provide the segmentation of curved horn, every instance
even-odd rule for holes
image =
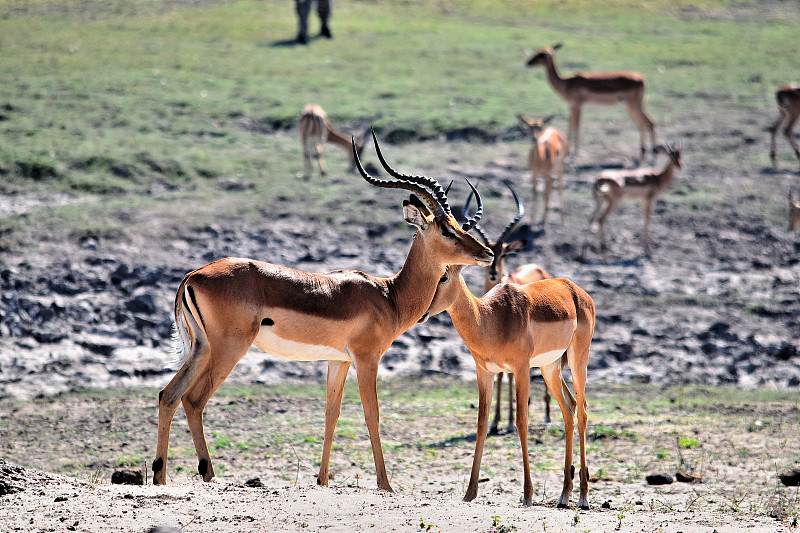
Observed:
[[[462,229],[467,232],[473,229],[477,232],[486,246],[490,248],[490,241],[482,229],[477,223],[482,214],[482,201],[479,196],[479,208],[474,217],[470,217],[469,208],[473,196],[473,192],[470,192],[462,209],[462,216],[465,220],[464,224],[462,224]],[[477,194],[477,191],[467,179],[473,191]]]
[[[445,216],[445,211],[430,190],[411,180],[402,180],[394,181],[382,180],[374,177],[367,173],[360,160],[355,140],[356,139],[352,138],[353,154],[356,167],[363,178],[372,185],[383,188],[407,190],[417,194],[427,202],[431,208],[435,218],[439,219]],[[377,150],[377,138],[375,141]]]
[[[510,182],[506,180],[505,183],[510,190],[515,200],[517,207],[517,214],[509,223],[503,231],[497,242],[500,243],[504,242],[516,225],[522,218],[524,215],[524,208]]]
[[[469,180],[465,178],[465,179],[472,190],[472,193],[470,193],[470,199],[473,192],[475,194],[477,203],[477,208],[475,213],[472,217],[467,219],[465,223],[462,225],[462,229],[467,232],[471,229],[476,226],[482,216],[483,212],[483,206],[482,199],[479,193],[473,184]]]
[[[393,177],[402,181],[415,183],[421,185],[429,190],[426,200],[430,203],[432,199],[436,205],[431,205],[436,219],[441,218],[437,211],[442,210],[444,214],[451,215],[451,210],[448,204],[446,193],[440,184],[435,179],[423,176],[415,176],[403,174],[392,168],[385,160],[380,149],[377,138],[373,129],[372,134],[378,158],[385,170]]]

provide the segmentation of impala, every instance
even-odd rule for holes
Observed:
[[[351,138],[336,129],[330,122],[323,108],[318,105],[307,105],[302,111],[297,123],[303,149],[304,166],[303,175],[304,179],[310,179],[312,172],[311,160],[313,156],[317,160],[321,176],[326,176],[325,164],[323,154],[323,143],[327,141],[344,149],[349,155],[351,166],[355,166],[355,156],[360,156],[365,143],[360,139],[355,141],[357,148],[355,154],[351,149]]]
[[[770,157],[772,161],[773,167],[776,166],[776,135],[780,130],[790,143],[795,152],[796,156],[800,159],[800,147],[793,136],[793,131],[800,118],[800,84],[789,84],[779,89],[776,93],[776,99],[780,112],[780,116],[778,120],[772,128],[771,145]]]
[[[519,114],[518,119],[528,130],[532,143],[529,155],[529,166],[532,174],[533,196],[532,203],[533,207],[531,217],[534,218],[537,199],[538,176],[542,176],[545,188],[544,193],[544,212],[542,222],[544,226],[547,221],[551,194],[555,171],[558,177],[558,189],[562,224],[564,220],[563,185],[563,171],[564,163],[568,150],[568,142],[565,136],[554,128],[550,127],[543,129],[544,125],[550,122],[554,116],[539,120],[534,120]]]
[[[179,403],[183,404],[204,481],[212,480],[214,472],[204,434],[202,414],[209,399],[253,344],[269,354],[295,361],[328,360],[327,395],[324,444],[317,483],[326,486],[333,435],[339,417],[345,380],[351,363],[355,365],[359,391],[372,447],[379,489],[391,491],[381,446],[376,378],[381,357],[399,335],[419,321],[428,308],[447,263],[490,265],[492,252],[461,228],[451,214],[444,191],[435,179],[399,174],[386,163],[375,141],[379,159],[394,181],[376,179],[363,170],[353,141],[354,156],[359,171],[366,182],[381,188],[402,189],[415,193],[403,204],[404,219],[418,229],[402,269],[392,278],[379,278],[356,271],[336,271],[325,274],[306,273],[282,266],[241,258],[222,259],[187,274],[179,287],[174,304],[177,345],[182,365],[176,375],[159,394],[159,419],[157,451],[153,466],[155,484],[165,484],[170,426]],[[483,206],[479,197],[474,223],[479,219]]]
[[[561,47],[561,43],[538,50],[527,62],[527,66],[543,65],[546,69],[549,81],[554,90],[566,101],[570,109],[569,139],[574,153],[577,153],[579,144],[578,137],[581,109],[584,104],[612,105],[622,102],[630,116],[638,126],[640,133],[640,142],[642,159],[645,155],[645,135],[649,132],[652,148],[655,149],[655,124],[644,111],[645,81],[641,75],[631,72],[585,73],[578,73],[568,77],[561,77],[556,68],[554,60],[554,52]]]
[[[789,195],[790,212],[789,231],[793,231],[797,229],[800,225],[800,200],[794,198],[794,193],[790,190]]]
[[[511,184],[506,181],[506,185],[510,190],[515,201],[517,210],[516,216],[506,226],[496,241],[490,241],[479,224],[475,224],[473,229],[477,232],[486,246],[493,251],[494,257],[492,264],[484,270],[485,275],[484,294],[500,283],[506,283],[525,284],[553,278],[548,272],[538,265],[534,264],[527,264],[520,267],[510,274],[506,274],[505,267],[505,258],[509,255],[519,252],[527,245],[527,239],[510,240],[513,232],[524,215],[524,208]],[[498,428],[501,415],[501,406],[502,384],[505,373],[498,372],[495,384],[496,397],[494,417],[489,430],[489,434],[499,434]],[[513,374],[508,374],[508,384],[509,422],[505,432],[511,433],[515,431],[514,418],[514,379]],[[550,408],[550,393],[545,385],[544,392],[545,416],[545,423],[551,423]],[[462,215],[465,220],[470,219],[469,210],[471,199],[471,193],[462,210]]]
[[[649,227],[653,203],[660,193],[671,183],[676,169],[681,167],[680,150],[677,145],[658,146],[656,151],[662,151],[668,155],[668,161],[660,173],[651,168],[632,170],[611,170],[603,171],[595,181],[593,188],[593,192],[596,203],[596,207],[590,221],[590,225],[598,224],[602,250],[606,252],[607,246],[604,228],[606,219],[610,213],[614,211],[621,201],[641,199],[644,219],[644,250],[646,254],[650,254],[650,246]]]
[[[481,298],[473,296],[461,274],[462,265],[449,265],[439,284],[428,313],[423,318],[447,310],[455,327],[470,351],[476,363],[479,398],[479,408],[475,450],[470,478],[464,501],[472,501],[477,495],[480,466],[487,430],[492,391],[492,373],[505,372],[513,373],[516,379],[516,398],[528,398],[530,368],[539,367],[549,390],[560,406],[565,424],[566,446],[563,489],[558,501],[559,508],[568,506],[573,484],[573,437],[576,406],[581,460],[579,508],[588,510],[588,470],[585,452],[585,436],[587,421],[585,390],[589,352],[595,321],[595,309],[592,297],[567,279],[548,279],[525,285],[499,284]],[[528,411],[527,401],[517,401],[516,425],[522,449],[524,473],[524,505],[531,506],[533,493],[527,445]],[[561,368],[565,361],[571,369],[575,394],[574,398],[562,377]]]

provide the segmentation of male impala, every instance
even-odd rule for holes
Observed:
[[[789,231],[795,231],[800,225],[800,200],[794,198],[794,193],[790,190],[789,196],[790,212]]]
[[[484,294],[500,283],[513,283],[522,285],[545,279],[552,279],[551,275],[539,265],[531,264],[522,265],[511,274],[506,274],[505,267],[505,258],[509,255],[520,251],[528,244],[526,239],[509,240],[518,223],[524,216],[524,208],[511,184],[506,182],[516,203],[517,211],[516,215],[504,229],[496,241],[490,241],[478,223],[474,225],[474,230],[479,234],[484,244],[494,253],[494,259],[491,265],[484,269],[485,277]],[[505,373],[498,372],[495,384],[496,397],[494,417],[489,430],[489,434],[499,434],[498,428],[501,415],[501,404],[502,384]],[[508,387],[509,421],[506,432],[510,433],[515,431],[514,418],[514,379],[513,374],[508,374]],[[545,416],[545,423],[551,423],[550,408],[550,393],[545,385],[544,392]],[[464,220],[469,219],[469,206],[471,199],[471,193],[463,208],[462,213]]]
[[[598,224],[602,251],[606,251],[607,247],[604,227],[606,218],[622,201],[631,200],[641,200],[644,220],[644,250],[646,254],[650,254],[650,246],[649,227],[653,203],[660,193],[671,183],[676,169],[681,167],[680,151],[677,145],[659,146],[656,150],[665,152],[669,158],[668,162],[660,173],[651,168],[632,170],[611,170],[603,171],[594,183],[593,192],[597,207],[591,217],[590,225]]]
[[[573,149],[573,154],[577,153],[579,145],[578,136],[581,109],[584,104],[612,105],[622,102],[630,116],[638,126],[640,133],[640,140],[642,159],[645,155],[645,135],[649,132],[652,148],[655,149],[655,125],[644,110],[645,82],[642,76],[633,72],[577,73],[569,77],[560,77],[554,62],[554,51],[560,48],[560,44],[538,50],[527,62],[527,66],[543,65],[546,69],[549,81],[554,90],[566,101],[570,109],[570,123],[568,137]]]
[[[325,274],[312,274],[249,259],[229,258],[214,262],[186,275],[176,295],[174,314],[182,367],[159,395],[159,422],[156,458],[153,464],[154,484],[165,484],[170,425],[179,403],[183,404],[199,461],[199,472],[207,482],[215,476],[204,434],[202,416],[206,403],[253,344],[272,355],[298,361],[328,360],[327,398],[324,445],[317,483],[326,486],[333,434],[339,416],[344,385],[350,364],[354,362],[380,490],[392,491],[386,472],[379,431],[379,414],[376,379],[379,361],[396,337],[419,321],[429,306],[447,263],[489,265],[493,254],[459,226],[451,214],[444,191],[435,179],[398,174],[384,160],[375,140],[380,161],[395,181],[374,179],[362,167],[353,142],[357,168],[366,181],[378,187],[409,190],[424,199],[430,210],[414,195],[402,205],[406,222],[419,228],[402,269],[392,278],[377,278],[358,271],[336,271]],[[481,216],[481,199],[475,221]]]
[[[545,185],[544,198],[544,211],[542,224],[546,225],[555,170],[558,177],[558,189],[562,224],[564,220],[563,185],[563,169],[569,145],[565,136],[554,128],[550,127],[543,129],[544,125],[550,122],[554,116],[539,120],[534,120],[519,114],[518,119],[528,130],[532,143],[529,155],[529,168],[531,169],[533,194],[531,218],[535,218],[537,195],[538,176],[542,176]]]
[[[499,284],[481,298],[474,297],[461,274],[462,265],[449,265],[440,282],[428,313],[433,315],[447,309],[457,330],[472,354],[476,364],[479,395],[479,409],[475,451],[469,484],[464,500],[471,501],[477,496],[480,465],[488,427],[488,417],[491,404],[492,373],[512,372],[516,379],[516,395],[518,399],[528,398],[530,368],[539,366],[548,388],[560,405],[565,424],[566,446],[563,489],[558,501],[559,508],[568,506],[573,484],[573,437],[576,406],[581,460],[579,508],[588,510],[588,470],[585,452],[585,434],[587,423],[585,388],[590,347],[595,321],[595,309],[592,297],[567,279],[548,279],[525,285]],[[532,505],[533,488],[530,473],[527,442],[528,408],[526,401],[517,401],[516,424],[522,449],[524,473],[524,506]],[[561,368],[565,360],[571,369],[575,394],[574,398],[562,377]]]
[[[304,179],[310,179],[312,172],[311,157],[316,158],[322,176],[326,176],[325,164],[323,154],[323,143],[327,141],[344,149],[350,158],[351,166],[355,166],[355,155],[359,155],[363,150],[364,144],[362,140],[355,140],[357,149],[355,154],[351,151],[351,138],[336,129],[330,122],[324,110],[318,105],[307,105],[302,111],[297,123],[303,149],[304,166],[303,175]]]
[[[783,87],[776,92],[776,99],[780,112],[780,116],[772,129],[770,157],[774,168],[777,165],[776,160],[776,136],[779,131],[783,133],[791,145],[795,152],[796,156],[800,159],[800,147],[793,136],[793,131],[800,118],[800,84],[790,84]]]

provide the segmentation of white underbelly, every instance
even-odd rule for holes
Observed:
[[[567,348],[541,353],[530,358],[529,367],[533,368],[545,366],[554,362],[560,359],[561,355],[565,352]],[[504,365],[502,366],[492,362],[486,362],[486,368],[489,372],[496,373],[513,373],[513,368],[509,365]]]
[[[271,328],[266,327],[262,327],[253,344],[261,350],[274,356],[289,360],[298,361],[319,361],[324,360],[353,361],[347,349],[346,346],[339,349],[329,346],[308,344],[284,339],[271,332]]]
[[[560,359],[563,353],[566,351],[567,347],[560,349],[542,353],[534,356],[530,360],[530,367],[542,367],[552,363]]]

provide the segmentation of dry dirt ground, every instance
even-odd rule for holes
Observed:
[[[666,137],[683,139],[684,167],[656,204],[651,232],[655,248],[649,258],[641,255],[641,217],[638,206],[629,206],[612,216],[616,229],[606,256],[584,246],[595,238],[586,231],[592,178],[604,167],[634,166],[635,137],[622,110],[586,115],[582,152],[567,171],[565,221],[555,209],[545,231],[531,219],[533,242],[511,265],[535,260],[555,275],[572,278],[596,299],[598,318],[589,371],[589,388],[596,391],[610,383],[727,385],[796,391],[800,385],[800,291],[800,237],[787,231],[789,187],[798,180],[797,162],[783,153],[778,170],[767,168],[767,127],[776,113],[744,110],[712,95],[683,95],[695,99],[708,98],[713,112],[687,115],[658,131]],[[780,407],[782,423],[768,445],[763,432],[746,430],[755,417],[719,435],[710,424],[698,438],[710,455],[719,454],[702,493],[693,485],[675,484],[663,489],[623,482],[625,465],[636,459],[644,443],[651,458],[657,443],[672,451],[674,436],[668,424],[643,412],[635,430],[640,440],[608,456],[590,451],[590,465],[605,469],[612,480],[593,483],[590,513],[551,509],[558,480],[556,458],[536,475],[547,478],[544,507],[518,508],[519,472],[502,467],[506,481],[488,481],[477,504],[459,503],[466,473],[420,459],[417,470],[395,477],[396,496],[374,492],[368,472],[356,489],[349,480],[327,491],[313,486],[310,458],[297,481],[268,476],[294,471],[291,463],[257,469],[266,488],[243,488],[245,466],[256,468],[250,458],[229,465],[235,476],[207,486],[187,476],[166,487],[115,487],[102,480],[74,479],[28,469],[3,475],[25,490],[0,497],[0,523],[5,531],[142,531],[155,524],[180,525],[184,531],[344,530],[451,531],[556,530],[701,531],[791,531],[791,521],[770,519],[768,509],[781,509],[775,486],[776,461],[785,466],[799,461],[788,431],[797,430],[796,404]],[[298,217],[296,204],[281,199],[264,208],[263,219],[240,221],[219,215],[218,223],[188,230],[164,212],[124,212],[124,222],[157,229],[145,235],[73,235],[66,228],[34,235],[25,247],[0,251],[0,399],[40,398],[39,402],[2,415],[16,424],[46,407],[53,394],[83,387],[163,386],[175,371],[167,370],[172,297],[184,273],[225,255],[248,256],[313,271],[350,267],[386,276],[400,269],[412,235],[401,222],[399,194],[368,189],[356,176],[342,174],[329,179],[345,194],[322,206],[327,212]],[[464,176],[481,177],[488,208],[483,224],[490,234],[498,234],[514,209],[502,180],[514,181],[526,204],[530,199],[522,133],[513,131],[486,144],[440,139],[386,147],[387,156],[413,152],[420,165],[403,170],[432,175],[443,181]],[[415,328],[400,338],[382,360],[381,376],[443,374],[468,379],[475,377],[471,359],[445,315]],[[252,352],[235,371],[231,381],[271,385],[288,380],[315,384],[324,376],[325,366],[285,363]],[[119,453],[124,442],[111,436],[102,444],[95,442],[92,427],[69,426],[83,447],[69,448],[70,458]],[[0,213],[21,212],[72,199],[40,197],[0,189]],[[415,436],[394,429],[384,419],[384,442],[399,455]],[[108,405],[104,400],[66,407],[53,399],[53,409],[77,409],[77,418],[91,420]],[[152,432],[155,400],[148,398],[138,408],[150,410],[138,423]],[[740,462],[747,455],[744,478],[761,480],[735,493]],[[0,446],[17,446],[19,435],[0,426]],[[459,442],[455,456],[462,467],[469,462],[471,443]],[[65,453],[34,468],[54,473]],[[474,291],[479,291],[479,271],[466,269]],[[464,198],[465,186],[458,182],[453,196]],[[510,445],[499,454],[515,457],[516,448]],[[331,154],[328,167],[345,166]],[[294,144],[294,132],[277,132]],[[399,412],[382,405],[386,418]],[[625,403],[635,403],[635,387]],[[369,219],[358,212],[368,206]],[[470,412],[464,428],[475,421]]]
[[[517,435],[505,434],[488,438],[484,455],[479,496],[475,502],[462,503],[474,444],[475,410],[473,389],[444,378],[409,378],[382,384],[383,442],[395,495],[377,491],[368,438],[353,383],[349,383],[332,455],[330,488],[316,487],[315,478],[321,448],[324,402],[321,388],[286,397],[271,387],[217,394],[206,411],[206,429],[218,475],[216,483],[203,483],[196,474],[196,461],[184,415],[179,410],[173,426],[169,486],[110,485],[108,475],[119,458],[133,464],[149,463],[152,457],[138,455],[154,445],[157,417],[154,407],[155,390],[128,394],[88,393],[31,401],[0,400],[0,426],[8,437],[0,451],[12,464],[0,463],[0,485],[7,494],[0,497],[0,520],[4,531],[144,531],[153,526],[171,526],[187,532],[304,531],[681,531],[796,531],[800,496],[796,487],[782,487],[777,474],[798,459],[794,442],[800,429],[800,406],[790,398],[752,403],[738,395],[692,389],[618,386],[594,387],[588,443],[590,467],[590,511],[554,508],[561,484],[558,465],[563,459],[563,428],[557,415],[553,426],[541,424],[540,400],[532,402],[530,441],[535,495],[533,508],[521,507],[522,473]],[[703,482],[648,486],[645,475],[662,472],[674,477],[677,469],[701,477]],[[426,401],[414,401],[421,391],[441,390]],[[11,466],[22,461],[39,469]],[[639,402],[619,402],[636,394]],[[72,472],[77,478],[51,472]]]

